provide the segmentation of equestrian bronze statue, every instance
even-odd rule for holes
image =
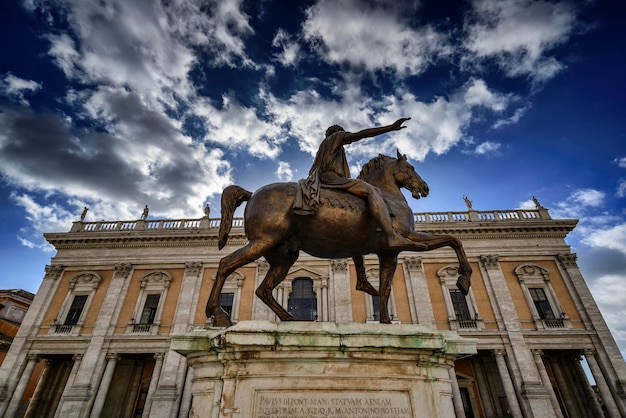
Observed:
[[[397,266],[398,254],[403,251],[427,251],[447,246],[454,250],[459,262],[457,287],[466,295],[469,290],[472,270],[460,241],[453,236],[432,234],[415,231],[414,215],[401,190],[406,188],[416,200],[429,194],[429,187],[399,151],[396,158],[380,155],[364,165],[357,179],[350,179],[343,146],[361,139],[404,128],[403,123],[409,119],[403,118],[391,125],[367,129],[353,134],[336,125],[328,129],[308,178],[296,183],[291,182],[269,184],[252,193],[236,185],[227,187],[223,192],[221,200],[221,219],[218,245],[221,250],[227,242],[235,210],[241,203],[247,202],[244,214],[245,233],[248,240],[246,245],[221,259],[206,307],[207,318],[214,317],[214,326],[228,326],[232,324],[228,315],[219,305],[219,297],[227,277],[237,269],[262,257],[269,263],[269,270],[255,293],[283,321],[293,320],[292,316],[274,299],[272,292],[285,278],[301,251],[320,258],[353,258],[357,274],[357,289],[380,297],[380,323],[390,323],[388,304],[393,276]],[[376,253],[379,259],[379,292],[366,280],[363,255]]]

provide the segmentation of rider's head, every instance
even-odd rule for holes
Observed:
[[[339,125],[331,125],[326,131],[326,138],[335,133],[340,131],[344,131],[344,128]]]

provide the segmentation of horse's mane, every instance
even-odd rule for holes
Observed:
[[[363,180],[367,179],[365,178],[370,175],[372,171],[382,169],[384,165],[384,162],[394,158],[385,155],[379,154],[378,156],[373,158],[363,166],[360,173],[357,178]]]

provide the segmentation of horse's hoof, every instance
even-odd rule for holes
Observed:
[[[471,284],[470,279],[464,276],[460,276],[457,281],[457,286],[459,290],[464,294],[462,295],[467,295]]]
[[[233,324],[228,315],[223,314],[223,315],[217,314],[214,318],[213,326],[218,327],[229,327],[233,325]]]
[[[356,290],[362,291],[370,295],[375,296],[379,296],[379,292],[366,280],[357,280]]]

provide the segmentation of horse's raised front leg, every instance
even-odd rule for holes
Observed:
[[[258,297],[283,321],[289,321],[294,319],[273,297],[272,291],[276,287],[285,279],[290,267],[294,264],[298,257],[298,252],[280,252],[272,249],[265,257],[270,267],[264,279],[255,292]]]
[[[238,268],[256,260],[267,250],[268,243],[250,242],[245,246],[220,260],[214,283],[207,303],[205,311],[207,318],[214,317],[213,324],[218,327],[227,327],[232,325],[229,315],[223,310],[219,304],[219,298],[225,282],[228,276]]]
[[[356,290],[362,291],[373,296],[379,296],[379,292],[371,285],[367,279],[365,269],[363,256],[356,256],[352,258],[355,266],[357,282],[356,285]]]
[[[457,286],[465,296],[468,294],[471,283],[472,268],[468,260],[461,242],[458,238],[450,235],[437,235],[414,231],[409,235],[409,239],[420,242],[426,245],[427,249],[423,251],[428,251],[447,246],[451,247],[455,251],[459,264],[458,273],[459,271],[459,277],[457,281]]]
[[[380,302],[379,322],[390,324],[392,319],[389,316],[388,302],[390,297],[392,280],[397,266],[397,257],[398,253],[389,253],[379,253],[379,266],[380,274],[379,278],[380,282],[379,286]]]

